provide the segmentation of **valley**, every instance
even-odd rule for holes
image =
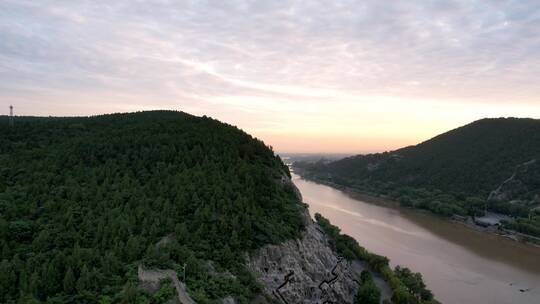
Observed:
[[[464,226],[425,212],[400,207],[394,203],[343,191],[307,180],[293,174],[293,180],[301,192],[312,213],[321,213],[371,251],[389,257],[392,265],[402,265],[421,272],[427,284],[442,303],[501,303],[534,303],[540,296],[540,248],[523,244],[499,236],[476,231]]]

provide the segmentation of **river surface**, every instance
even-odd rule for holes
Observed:
[[[540,248],[523,244],[498,236],[476,231],[460,224],[445,220],[433,215],[400,207],[393,203],[346,192],[324,185],[303,179],[293,173],[293,180],[302,194],[305,203],[309,204],[311,216],[316,212],[320,213],[342,229],[343,233],[351,235],[364,247],[370,251],[390,258],[392,266],[402,265],[422,274],[428,287],[442,303],[459,304],[475,303],[498,304],[518,304],[523,303],[540,304]],[[520,289],[529,291],[521,292]]]

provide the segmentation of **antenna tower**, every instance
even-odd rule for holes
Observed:
[[[14,106],[10,105],[10,116],[9,120],[10,126],[13,126],[14,125],[13,112],[13,107]]]
[[[13,127],[13,107],[11,104],[9,107],[9,125]]]

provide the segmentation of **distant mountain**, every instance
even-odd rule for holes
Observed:
[[[304,302],[353,303],[355,295],[364,297],[378,295],[378,290],[370,278],[349,266],[359,259],[370,265],[372,270],[382,273],[393,293],[382,295],[396,303],[436,303],[420,276],[409,271],[391,271],[387,259],[368,252],[321,217],[314,223],[291,180],[288,168],[265,144],[235,127],[207,117],[197,117],[182,112],[153,111],[88,117],[60,118],[16,117],[14,127],[10,126],[6,116],[0,118],[0,303],[169,303],[174,294],[187,303],[233,303],[297,303]]]
[[[517,172],[521,180],[520,189],[512,190],[513,196],[491,195],[492,203],[488,206],[495,210],[524,217],[539,204],[538,194],[537,165],[533,165],[535,160],[540,160],[540,120],[513,118],[500,118],[496,119],[483,119],[445,133],[419,144],[389,152],[355,156],[328,163],[295,163],[295,168],[305,176],[353,188],[361,191],[379,195],[384,195],[400,200],[403,204],[428,209],[444,215],[479,213],[484,207],[483,202],[507,180]],[[518,170],[526,164],[530,164],[528,171]],[[506,188],[512,186],[507,183]]]
[[[316,162],[318,161],[329,162],[345,158],[346,157],[351,156],[351,154],[335,153],[279,153],[280,157],[282,158],[285,163],[290,164],[297,162]]]

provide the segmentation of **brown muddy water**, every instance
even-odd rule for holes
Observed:
[[[398,207],[394,204],[363,196],[347,193],[328,186],[305,180],[293,174],[293,181],[301,192],[305,203],[309,204],[311,215],[317,212],[330,219],[332,223],[339,226],[343,232],[352,236],[364,247],[370,251],[390,258],[392,266],[402,265],[422,274],[427,285],[433,292],[438,300],[451,304],[477,303],[496,304],[518,304],[523,303],[540,304],[540,248],[523,244],[498,236],[480,232],[430,214]]]

